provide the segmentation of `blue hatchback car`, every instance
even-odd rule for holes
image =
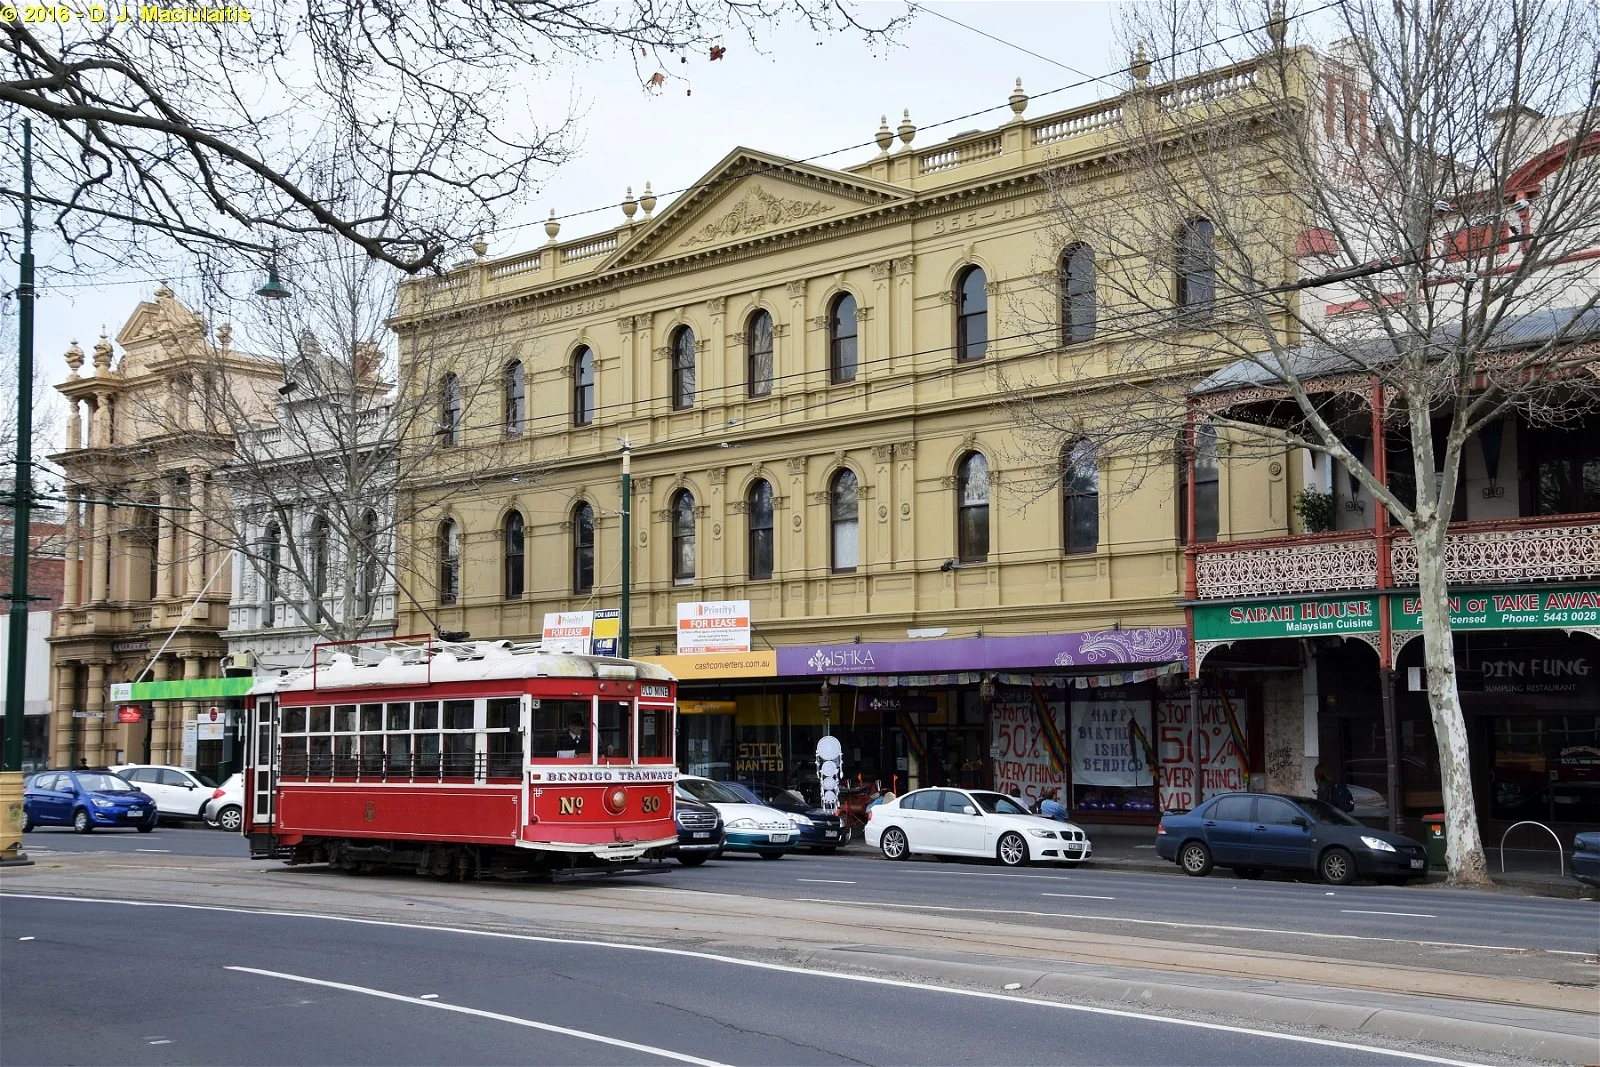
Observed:
[[[43,825],[69,825],[80,833],[88,833],[99,827],[132,827],[144,834],[155,829],[159,816],[154,799],[110,771],[81,769],[77,770],[39,772],[29,779],[24,790],[24,832]]]

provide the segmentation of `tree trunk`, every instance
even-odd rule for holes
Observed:
[[[1447,866],[1450,884],[1490,885],[1477,819],[1471,780],[1468,735],[1458,691],[1445,569],[1445,519],[1441,514],[1434,529],[1417,531],[1416,539],[1422,631],[1429,701],[1438,752],[1447,841]]]

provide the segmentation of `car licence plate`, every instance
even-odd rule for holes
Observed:
[[[1418,859],[1410,859],[1410,865],[1412,869],[1420,869],[1424,867],[1424,860]]]
[[[695,839],[706,839],[710,836],[709,832],[693,832],[692,837]]]
[[[829,838],[834,838],[838,837],[838,831],[830,830],[824,832],[824,837]]]
[[[781,833],[775,832],[769,834],[769,841],[775,843],[786,843],[790,840],[790,835],[786,833]]]
[[[142,818],[147,812],[143,809],[129,809],[126,813],[128,817],[137,818]]]

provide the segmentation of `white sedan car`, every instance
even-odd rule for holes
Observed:
[[[155,802],[163,820],[178,819],[199,819],[205,817],[205,807],[217,786],[215,781],[180,766],[124,764],[111,767],[112,771],[149,795]]]
[[[891,860],[902,860],[914,853],[992,858],[1007,866],[1022,866],[1032,861],[1078,863],[1090,858],[1092,850],[1086,834],[1076,825],[1031,814],[1016,801],[997,792],[930,787],[867,808],[866,842]]]
[[[206,822],[231,833],[239,833],[243,824],[243,775],[236,772],[225,780],[212,794],[205,807],[203,815]]]

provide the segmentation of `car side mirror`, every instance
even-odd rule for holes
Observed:
[[[1309,828],[1311,824],[1309,819],[1303,816],[1296,816],[1291,819],[1293,825],[1303,828]]]
[[[963,814],[970,816],[974,816],[978,814],[977,809],[971,805],[965,805],[962,810]]]

